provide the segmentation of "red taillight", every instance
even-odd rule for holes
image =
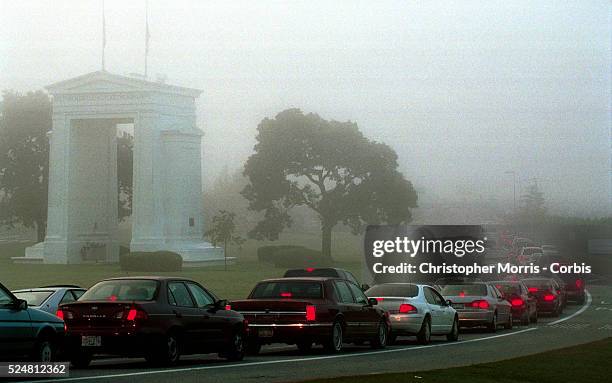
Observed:
[[[581,279],[577,279],[575,282],[575,286],[579,289],[581,289],[584,285],[583,281]]]
[[[520,298],[515,298],[511,299],[511,305],[514,307],[519,307],[524,305],[524,301]]]
[[[111,301],[115,301],[117,300],[117,296],[116,295],[112,295],[108,297],[108,300]]]
[[[545,301],[553,301],[555,300],[555,296],[552,294],[545,294],[547,295],[543,295],[545,296],[543,297]]]
[[[465,297],[465,292],[461,291],[459,294],[459,297]]]
[[[228,305],[225,305],[225,310],[228,311],[232,309],[230,304],[226,304]]]
[[[488,301],[484,300],[476,300],[471,303],[471,307],[481,309],[487,309],[489,308],[489,304]]]
[[[74,316],[72,312],[63,310],[62,309],[58,309],[56,312],[56,316],[63,320],[69,319],[73,319]]]
[[[126,320],[131,321],[135,321],[133,320],[139,319],[143,320],[148,318],[147,314],[143,311],[135,308],[131,308],[127,313]]]
[[[538,288],[536,287],[530,287],[529,286],[528,291],[532,293],[538,292]]]
[[[306,271],[309,273],[313,272],[315,269],[316,268],[308,267],[310,268],[306,268]]]
[[[417,308],[414,306],[410,304],[401,304],[399,307],[399,313],[415,313],[417,312]]]
[[[58,309],[56,313],[56,316],[61,319],[64,320],[64,315],[65,317],[63,310],[59,309]]]
[[[316,319],[316,307],[313,305],[307,305],[306,308],[306,320],[309,321],[315,321]]]
[[[385,301],[384,300],[384,298],[380,297],[376,297],[378,298],[374,298],[379,302]]]
[[[290,298],[292,297],[292,293],[290,292],[281,292],[280,295],[281,297],[286,298]]]

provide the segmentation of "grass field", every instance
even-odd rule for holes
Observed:
[[[303,383],[405,383],[415,382],[424,383],[452,383],[549,383],[572,382],[602,382],[610,378],[609,364],[612,359],[612,337],[604,340],[577,346],[504,361],[463,367],[419,372],[388,374],[378,374],[329,379],[304,381]]]
[[[222,266],[199,268],[186,268],[179,272],[169,273],[159,272],[153,273],[159,275],[172,275],[195,279],[224,298],[231,299],[245,298],[256,282],[262,279],[282,276],[284,269],[257,262],[256,251],[258,247],[270,244],[290,244],[301,245],[316,249],[320,248],[319,238],[315,235],[301,234],[286,234],[277,242],[247,241],[241,249],[231,248],[228,255],[237,257],[237,263],[229,266],[226,272]],[[9,259],[14,256],[23,256],[25,247],[30,246],[30,243],[16,243],[0,243],[0,282],[10,289],[15,289],[57,284],[74,284],[85,287],[89,287],[101,279],[119,276],[139,275],[152,273],[125,272],[121,270],[118,264],[47,265],[15,264]],[[348,269],[360,276],[361,250],[361,238],[345,233],[335,235],[333,252],[336,266]]]

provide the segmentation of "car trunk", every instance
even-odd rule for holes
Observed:
[[[99,302],[94,301],[90,302],[76,302],[62,305],[60,309],[64,311],[64,319],[69,328],[89,328],[98,329],[122,327],[126,324],[125,315],[127,311],[134,306],[134,302],[128,301],[119,301],[113,302],[101,301]],[[72,314],[72,318],[70,318],[68,312]]]
[[[481,296],[445,296],[445,299],[450,300],[452,307],[456,310],[472,310],[472,307],[470,307],[470,304],[475,301],[485,299]]]
[[[251,299],[249,300],[241,300],[231,302],[232,309],[243,314],[250,324],[279,324],[300,323],[306,321],[306,307],[310,305],[315,305],[322,302],[318,300],[279,299]]]
[[[401,304],[406,303],[410,303],[411,298],[396,297],[370,297],[375,298],[378,302],[377,306],[390,313],[390,314],[394,314],[399,313],[399,309]]]

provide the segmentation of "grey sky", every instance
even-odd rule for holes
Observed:
[[[291,106],[318,113],[327,119],[354,120],[369,137],[388,143],[399,152],[402,169],[430,198],[464,195],[512,204],[512,177],[504,171],[516,170],[523,186],[536,176],[553,209],[559,212],[600,215],[611,210],[610,150],[611,146],[611,9],[609,1],[456,1],[378,1],[272,1],[220,2],[150,0],[150,74],[164,73],[171,83],[205,89],[199,102],[200,122],[205,134],[205,177],[213,179],[224,165],[237,169],[252,150],[256,125],[261,120]],[[101,23],[101,1],[16,1],[0,0],[0,89],[32,90],[57,81],[100,69]],[[143,71],[144,33],[144,1],[107,0],[107,70],[121,74]]]

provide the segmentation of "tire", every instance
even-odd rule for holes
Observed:
[[[583,294],[577,299],[576,303],[579,305],[583,305],[585,302],[585,294]]]
[[[32,361],[39,362],[51,362],[55,361],[56,357],[57,346],[53,343],[51,339],[44,337],[37,341],[31,356]]]
[[[497,331],[497,312],[495,312],[491,322],[487,325],[487,328],[489,332],[494,333]]]
[[[312,349],[312,345],[313,345],[312,341],[301,341],[296,344],[296,345],[300,352],[303,353],[309,353]]]
[[[459,331],[458,318],[456,317],[455,316],[451,330],[451,331],[446,337],[448,342],[449,341],[457,341],[459,337]]]
[[[246,351],[248,355],[258,355],[261,350],[262,345],[261,344],[256,338],[252,338],[247,341],[246,347]]]
[[[329,353],[338,353],[342,351],[343,345],[343,330],[341,322],[335,321],[332,327],[332,331],[328,340],[324,344],[325,350]]]
[[[180,341],[179,336],[175,333],[170,333],[161,339],[155,350],[145,357],[148,362],[156,365],[165,366],[172,366],[177,364],[180,359]]]
[[[423,322],[418,334],[417,333],[417,338],[418,342],[422,345],[426,345],[430,343],[431,339],[431,322],[429,318],[430,317],[426,317]]]
[[[394,345],[397,341],[397,337],[399,337],[395,334],[391,333],[392,334],[388,334],[387,345]]]
[[[227,346],[226,351],[219,355],[228,360],[233,361],[239,361],[244,358],[245,350],[245,340],[242,331],[238,330],[233,334],[229,344]]]
[[[78,369],[85,368],[87,368],[90,364],[92,359],[92,355],[90,353],[83,351],[85,350],[79,349],[78,352],[71,356],[70,361],[71,366]]]
[[[506,323],[504,324],[504,328],[508,330],[511,330],[513,327],[513,320],[512,315],[513,314],[509,313],[508,319]]]
[[[375,337],[370,341],[371,348],[377,349],[381,349],[386,347],[388,340],[388,326],[384,320],[379,322],[377,329],[377,333]]]

